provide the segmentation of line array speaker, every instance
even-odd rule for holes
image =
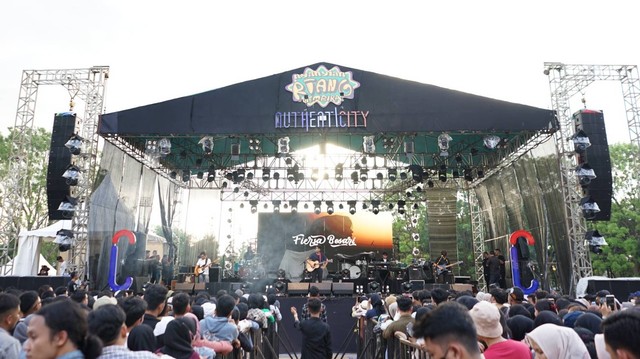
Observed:
[[[354,283],[352,282],[344,282],[340,283],[336,282],[332,284],[332,291],[334,296],[345,295],[351,296],[354,292]]]
[[[55,115],[49,154],[49,159],[47,171],[47,200],[49,219],[54,220],[69,219],[69,216],[58,210],[60,204],[70,193],[70,187],[62,176],[67,168],[71,163],[71,153],[64,145],[73,134],[75,130],[76,118],[75,114],[64,113]]]
[[[598,205],[600,212],[596,213],[595,217],[587,220],[594,221],[610,221],[611,213],[612,185],[612,175],[611,162],[605,126],[604,117],[602,111],[584,110],[580,110],[573,115],[576,132],[581,130],[585,132],[589,139],[591,146],[587,147],[585,152],[578,155],[578,163],[581,164],[587,163],[594,170],[596,177],[583,187],[583,196],[590,196]]]

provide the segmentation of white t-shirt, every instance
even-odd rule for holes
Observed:
[[[204,258],[206,259],[199,258],[196,264],[196,266],[203,267],[209,264],[210,263],[210,259],[208,258]]]
[[[57,275],[60,276],[67,274],[67,262],[65,261],[61,261],[63,262],[60,262]]]

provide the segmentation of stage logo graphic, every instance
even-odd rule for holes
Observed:
[[[360,86],[359,82],[353,80],[351,71],[342,72],[337,65],[328,70],[324,65],[320,65],[316,70],[307,67],[302,74],[293,74],[291,83],[284,88],[291,93],[293,101],[305,103],[309,107],[317,104],[324,108],[330,103],[340,105],[344,99],[353,99],[355,91]]]
[[[321,235],[312,235],[306,236],[303,234],[299,234],[292,237],[294,244],[312,247],[321,246],[327,244],[331,247],[335,248],[338,247],[342,247],[357,246],[355,238],[350,237],[342,238],[336,238],[335,235],[331,234],[327,236]]]

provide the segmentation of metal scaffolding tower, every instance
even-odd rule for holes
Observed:
[[[0,231],[0,265],[6,265],[3,275],[12,272],[13,264],[8,265],[11,256],[15,256],[20,222],[20,208],[14,204],[19,203],[26,184],[26,171],[28,167],[28,151],[31,149],[29,131],[34,129],[34,119],[38,88],[42,85],[61,85],[69,91],[72,102],[76,98],[84,102],[84,117],[77,116],[76,133],[84,139],[81,154],[72,158],[73,164],[79,168],[83,175],[77,186],[71,187],[71,196],[79,200],[72,219],[72,229],[75,235],[76,244],[70,249],[69,270],[78,272],[81,276],[85,273],[88,256],[88,236],[87,227],[89,211],[89,198],[95,176],[99,137],[97,133],[98,118],[103,110],[106,80],[109,76],[109,66],[96,66],[91,68],[79,69],[30,70],[23,71],[13,135],[5,192],[3,199],[2,224]]]
[[[571,139],[575,132],[575,126],[573,122],[569,102],[570,98],[579,93],[595,81],[620,81],[623,95],[631,143],[635,145],[640,149],[640,82],[637,65],[572,65],[555,62],[545,62],[544,67],[544,74],[549,77],[552,104],[560,124],[560,129],[556,134],[556,144],[558,153],[560,157],[560,169],[566,216],[566,229],[571,251],[571,265],[572,271],[570,292],[574,292],[579,279],[593,274],[587,246],[585,242],[586,223],[581,214],[580,206],[581,194],[579,182],[575,172],[577,164],[573,143]]]

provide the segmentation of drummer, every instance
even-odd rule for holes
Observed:
[[[247,250],[244,255],[243,259],[246,261],[250,261],[254,259],[255,255],[251,246],[248,246]]]

